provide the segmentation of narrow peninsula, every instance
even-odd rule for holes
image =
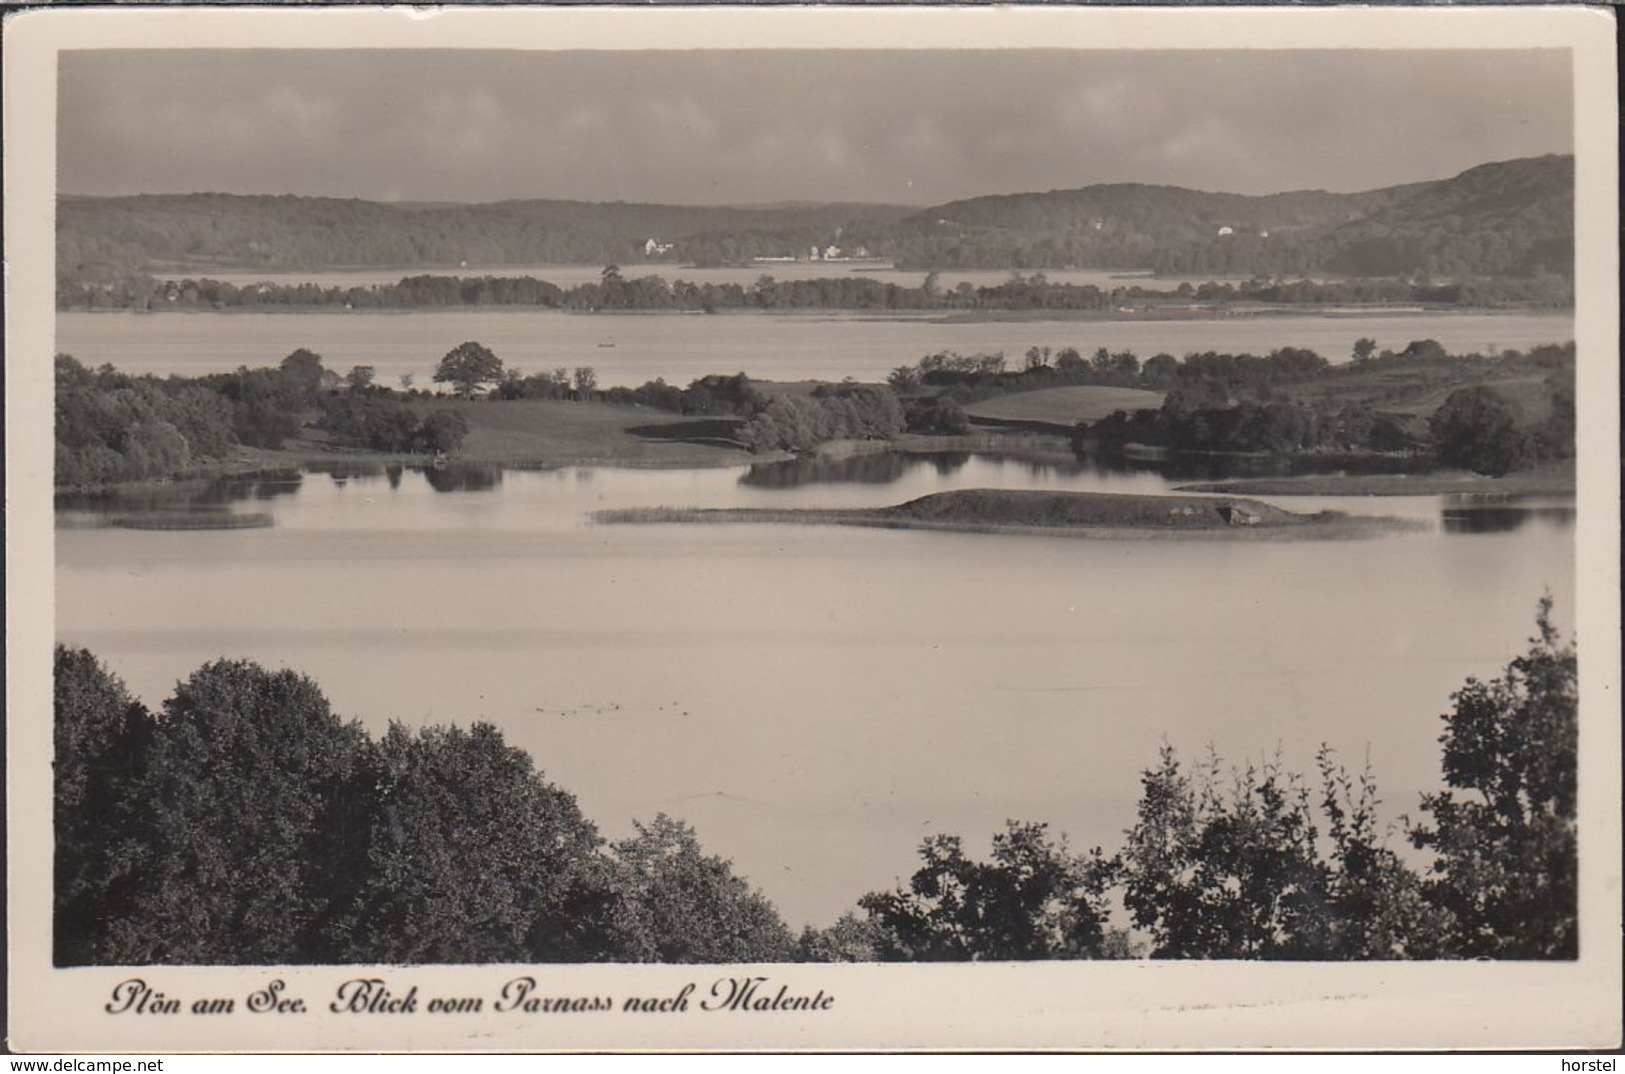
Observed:
[[[966,489],[932,494],[889,507],[853,509],[714,509],[658,507],[598,511],[591,517],[602,524],[703,523],[838,525],[959,532],[1125,538],[1289,539],[1362,537],[1419,529],[1416,521],[1383,516],[1353,516],[1340,512],[1293,513],[1256,500],[1222,496],[1166,496],[1017,490]]]

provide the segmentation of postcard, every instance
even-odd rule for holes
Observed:
[[[18,1052],[1599,1049],[1621,1045],[1617,153],[1613,20],[1588,8],[172,8],[14,14],[5,33],[9,1045]]]

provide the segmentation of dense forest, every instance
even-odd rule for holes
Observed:
[[[697,266],[749,264],[755,258],[874,257],[916,270],[963,268],[1152,270],[1165,275],[1262,277],[1335,275],[1463,282],[1573,276],[1573,158],[1553,156],[1482,165],[1452,178],[1345,195],[1317,191],[1248,196],[1135,184],[1102,185],[1067,191],[990,196],[915,211],[894,206],[836,205],[723,208],[524,201],[479,205],[414,205],[313,198],[206,194],[58,199],[57,274],[60,300],[69,306],[90,302],[89,290],[115,304],[149,296],[153,273],[287,272],[372,266],[450,270],[485,276],[492,266],[561,263],[605,265],[650,260]]]
[[[607,842],[574,801],[492,725],[391,727],[379,737],[333,712],[316,684],[300,674],[222,658],[197,669],[151,712],[89,651],[58,645],[55,656],[54,956],[57,965],[567,962],[949,961],[1113,958],[1346,960],[1577,957],[1576,649],[1555,630],[1543,600],[1529,648],[1492,681],[1469,680],[1452,696],[1440,739],[1442,788],[1421,797],[1418,819],[1401,830],[1416,854],[1394,849],[1371,772],[1349,773],[1323,748],[1312,780],[1265,762],[1227,771],[1215,755],[1190,768],[1169,747],[1142,775],[1137,817],[1117,850],[1077,852],[1043,823],[1011,821],[981,861],[953,834],[929,837],[907,884],[862,895],[835,924],[793,933],[766,897],[701,846],[693,828],[664,814],[635,823],[630,837]]]

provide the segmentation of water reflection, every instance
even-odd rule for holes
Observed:
[[[790,460],[752,465],[739,479],[740,484],[748,487],[772,489],[791,489],[816,484],[890,484],[899,480],[910,471],[921,465],[933,465],[940,474],[950,474],[965,464],[971,456],[964,453],[922,456],[886,452],[835,459],[803,457]]]
[[[424,468],[423,472],[431,488],[438,492],[492,491],[502,484],[503,468],[495,466],[448,466]]]
[[[1111,454],[1079,451],[1080,457],[1098,459],[1106,468],[1099,472],[1128,473],[1151,472],[1175,482],[1214,481],[1249,478],[1331,475],[1353,475],[1362,476],[1418,473],[1416,460],[1403,456],[1381,456],[1317,455],[1290,457],[1277,456],[1171,452],[1154,457],[1134,458]]]
[[[1465,495],[1446,496],[1441,512],[1441,524],[1444,532],[1459,534],[1490,534],[1511,532],[1536,522],[1560,528],[1570,528],[1575,524],[1576,506],[1573,501],[1547,497],[1504,495]]]
[[[755,488],[785,490],[820,484],[892,484],[923,467],[934,468],[939,475],[950,476],[974,459],[1022,469],[1036,478],[1112,478],[1154,476],[1175,483],[1251,478],[1335,474],[1368,475],[1412,472],[1415,462],[1404,458],[1356,458],[1333,456],[1293,459],[1275,457],[1198,454],[1170,454],[1153,457],[1134,457],[1089,451],[1070,453],[1059,451],[1047,456],[986,451],[907,454],[888,452],[839,458],[803,457],[785,461],[754,464],[740,477],[740,485]]]
[[[245,474],[203,482],[186,482],[109,490],[90,493],[58,493],[54,505],[60,510],[97,513],[142,511],[161,512],[203,510],[248,502],[262,502],[298,493],[303,486],[303,473],[296,469],[280,469]]]
[[[385,477],[385,467],[378,463],[356,462],[328,462],[313,464],[307,467],[307,473],[327,475],[335,486],[344,488],[351,480],[359,482],[375,481]]]

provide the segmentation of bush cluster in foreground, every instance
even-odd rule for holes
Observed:
[[[1143,776],[1137,820],[1116,852],[1076,852],[1043,824],[1009,822],[984,861],[970,858],[958,836],[931,837],[908,884],[864,895],[833,925],[794,936],[767,898],[700,846],[693,828],[662,814],[612,843],[493,726],[390,728],[380,739],[336,715],[310,678],[244,661],[218,660],[196,670],[156,712],[147,709],[87,650],[58,646],[55,657],[55,960],[58,965],[568,962],[954,961],[1147,957],[1193,959],[1576,958],[1577,952],[1576,649],[1557,634],[1543,600],[1530,648],[1490,683],[1468,679],[1444,717],[1441,790],[1425,796],[1405,835],[1419,853],[1410,859],[1389,846],[1370,773],[1351,775],[1323,750],[1312,782],[1270,763],[1225,773],[1215,756],[1190,770],[1169,747]]]

